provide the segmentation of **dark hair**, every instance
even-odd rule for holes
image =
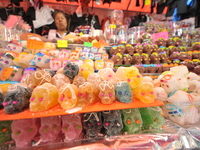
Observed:
[[[59,13],[63,14],[67,20],[66,14],[62,11],[60,10],[55,10],[53,14],[53,19],[55,20],[56,15]]]

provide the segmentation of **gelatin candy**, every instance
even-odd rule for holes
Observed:
[[[0,124],[0,145],[5,143],[6,142],[11,141],[12,140],[11,135],[11,131],[12,133],[11,129],[11,125],[12,121],[1,121]]]
[[[121,110],[122,116],[122,120],[124,124],[124,127],[123,132],[128,132],[126,133],[131,134],[138,133],[140,130],[141,132],[142,125],[143,123],[140,112],[137,108],[133,109],[127,109]]]
[[[175,75],[167,74],[165,75],[160,79],[161,87],[165,89],[164,90],[168,93],[166,94],[169,94],[173,92],[178,89],[178,80],[173,76]]]
[[[44,68],[48,69],[49,67],[50,57],[49,56],[44,54],[40,52],[35,54],[34,53],[34,58],[30,61],[29,65],[31,65],[39,67],[43,69],[46,69]]]
[[[84,61],[84,64],[88,64],[94,68],[94,61],[90,59],[88,59]]]
[[[77,86],[78,87],[86,82],[85,78],[79,75],[75,76],[75,77],[73,81],[73,84]]]
[[[50,69],[42,69],[47,72],[51,75],[52,78],[56,73],[54,70]]]
[[[3,107],[4,96],[1,92],[0,90],[0,109],[4,108]]]
[[[42,143],[46,143],[59,142],[58,140],[57,142],[58,138],[58,134],[60,133],[61,129],[61,117],[59,116],[55,116],[51,117],[47,117],[41,118],[41,125],[39,129],[40,137],[40,139]]]
[[[32,90],[30,88],[23,84],[16,84],[9,86],[8,90],[5,96],[3,104],[5,113],[11,114],[18,113],[29,107],[29,100],[31,96]]]
[[[64,84],[64,85],[60,87],[59,92],[59,96],[58,101],[62,108],[68,110],[66,109],[70,109],[76,106],[78,101],[78,96],[77,98],[78,91],[78,87],[76,85],[70,84]]]
[[[8,80],[13,81],[18,81],[18,83],[21,79],[23,73],[23,69],[21,67],[15,66],[11,66],[8,68],[11,68],[13,70],[8,79]]]
[[[23,68],[27,68],[28,67],[30,62],[33,58],[33,54],[27,52],[23,52],[21,53],[20,53],[18,57],[16,57],[13,61],[15,65]]]
[[[111,82],[107,81],[102,81],[99,85],[100,92],[99,93],[99,97],[101,101],[101,103],[106,104],[112,104],[114,101],[116,97],[115,96],[114,86]]]
[[[139,108],[139,109],[143,122],[142,128],[145,130],[150,129],[161,129],[164,123],[164,118],[161,114],[161,108],[159,107],[149,107],[147,108]]]
[[[113,84],[115,84],[117,81],[116,75],[114,71],[112,70],[114,69],[109,68],[106,68],[99,70],[98,73],[102,79],[102,80],[109,81]]]
[[[66,134],[65,135],[65,141],[72,141],[81,139],[83,127],[82,126],[82,114],[68,114],[70,115],[66,115],[62,116],[62,133]]]
[[[104,111],[102,112],[103,120],[103,126],[105,129],[105,135],[110,136],[114,136],[121,135],[121,132],[123,128],[123,122],[122,124],[121,114],[120,110],[113,110],[109,111]]]
[[[103,135],[101,132],[103,126],[102,121],[102,117],[101,112],[93,112],[91,113],[85,113],[83,116],[83,125],[85,132],[85,138],[89,138],[88,139],[100,137]]]
[[[22,120],[14,120],[11,125],[12,133],[12,139],[14,139],[16,144],[16,147],[22,148],[23,147],[31,146],[31,142],[35,136],[38,132],[39,127],[40,123],[39,125],[39,120],[37,119],[24,119]]]
[[[84,107],[94,103],[96,99],[94,91],[93,83],[92,85],[90,82],[85,82],[85,83],[79,86],[78,91],[78,101],[77,106]]]
[[[62,84],[69,83],[70,85],[71,82],[69,78],[63,74],[59,73],[55,75],[54,75],[52,79],[52,84],[56,86],[58,90],[62,85],[64,85]]]
[[[126,68],[127,67],[119,67],[116,72],[116,74],[117,80],[122,81],[127,81],[127,79],[124,73]]]
[[[50,108],[56,105],[57,103],[58,105],[58,91],[56,87],[57,86],[55,86],[50,83],[44,83],[43,85],[39,86],[38,86],[34,89],[30,99],[30,111],[35,112],[48,110]]]
[[[54,70],[55,71],[59,70],[62,66],[62,61],[59,59],[51,59],[50,62],[50,69]]]
[[[70,80],[73,80],[76,75],[78,75],[79,71],[79,66],[77,64],[69,62],[67,62],[67,63],[63,70],[65,72],[63,72],[65,76],[66,74],[67,78],[68,76]]]
[[[0,84],[0,92],[5,95],[6,95],[7,92],[9,87],[11,84],[9,83],[5,83],[7,84]]]
[[[80,69],[80,74],[86,79],[87,79],[89,74],[94,73],[94,69],[91,65],[87,64],[83,64]]]
[[[87,82],[88,82],[92,83],[94,87],[94,91],[96,95],[99,93],[99,85],[102,81],[100,75],[97,73],[92,73],[88,75]]]
[[[95,69],[95,70],[99,70],[104,68],[104,60],[100,59],[101,60],[96,60],[95,63],[95,67],[94,65]]]
[[[143,83],[138,87],[134,90],[135,97],[139,99],[141,102],[146,103],[153,103],[156,97],[156,96],[154,92],[154,87],[152,83],[146,82],[144,83]]]

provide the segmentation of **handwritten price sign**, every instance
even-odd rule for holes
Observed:
[[[44,42],[43,41],[39,41],[31,39],[28,39],[27,42],[27,49],[31,49],[36,50],[44,49]]]
[[[67,40],[57,40],[57,47],[61,48],[68,47],[68,43]]]
[[[166,32],[155,33],[157,34],[152,34],[153,42],[154,42],[160,38],[167,39],[168,39],[168,31],[164,31]]]
[[[9,77],[13,71],[13,68],[4,68],[2,71],[1,77],[1,81],[3,81],[9,78]]]

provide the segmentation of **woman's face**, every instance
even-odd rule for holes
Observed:
[[[61,13],[57,13],[55,17],[55,24],[57,28],[57,29],[63,31],[61,30],[66,30],[67,26],[67,21],[65,16]]]

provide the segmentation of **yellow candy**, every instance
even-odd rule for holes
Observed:
[[[7,84],[1,84],[0,87],[0,92],[5,95],[7,93],[8,89],[11,84],[9,83],[5,83]]]
[[[94,69],[91,65],[87,64],[83,64],[82,66],[81,64],[80,70],[80,74],[86,79],[87,79],[89,74],[94,73]]]
[[[100,59],[101,60],[96,60],[95,63],[95,70],[99,70],[104,68],[104,60]]]

